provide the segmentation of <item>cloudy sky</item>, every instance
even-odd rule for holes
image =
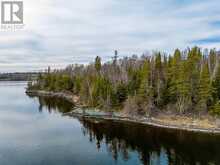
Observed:
[[[24,29],[15,31],[9,31],[0,29],[0,72],[25,71],[36,71],[45,68],[49,65],[53,67],[63,67],[68,64],[73,63],[86,63],[91,62],[98,54],[104,60],[110,59],[115,49],[119,50],[119,55],[123,56],[135,54],[140,54],[146,51],[159,50],[171,52],[177,47],[182,49],[191,46],[197,45],[206,48],[220,48],[220,0],[79,0],[64,1],[62,0],[24,0]]]

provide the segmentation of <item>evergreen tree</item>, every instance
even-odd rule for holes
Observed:
[[[95,60],[95,68],[97,72],[100,72],[101,68],[101,59],[98,55]]]
[[[142,67],[140,73],[141,71],[140,77],[141,75],[141,80],[139,89],[138,90],[138,96],[144,100],[147,100],[148,95],[149,97],[150,92],[149,88],[149,84],[150,68],[150,64],[149,60],[145,60]]]
[[[213,81],[212,82],[213,90],[212,94],[215,102],[219,100],[220,100],[220,65],[218,65],[218,68],[216,70],[216,75]]]
[[[163,84],[162,69],[163,69],[162,66],[161,54],[160,52],[156,54],[155,61],[155,84],[156,88],[155,89],[155,93],[156,101],[157,105],[161,105],[162,101],[162,96]]]
[[[174,107],[175,111],[179,113],[189,112],[196,113],[196,109],[203,110],[201,111],[209,110],[215,114],[220,114],[220,101],[220,71],[219,58],[215,50],[207,51],[203,54],[200,48],[196,47],[181,52],[179,49],[176,49],[173,55],[168,56],[159,52],[154,52],[152,56],[142,56],[142,58],[138,58],[138,56],[126,57],[122,59],[118,59],[117,50],[112,62],[101,64],[101,59],[98,55],[95,59],[94,64],[84,65],[69,65],[66,69],[56,70],[52,71],[49,67],[44,73],[40,74],[36,81],[28,83],[28,88],[34,90],[38,89],[59,92],[59,91],[64,92],[68,91],[80,96],[80,101],[86,105],[105,108],[118,107],[132,107],[143,114],[149,110],[160,109],[165,109],[168,107]]]
[[[209,70],[208,65],[207,63],[206,63],[202,65],[201,73],[199,82],[199,86],[198,95],[199,99],[198,104],[200,104],[200,106],[206,106],[202,109],[207,109],[207,107],[211,101],[212,93],[212,85],[211,83]]]
[[[180,69],[181,65],[180,67],[181,59],[181,53],[179,49],[176,49],[174,54],[172,59],[172,57],[169,58],[169,62],[170,61],[168,72],[169,72],[168,75],[168,82],[169,80],[168,85],[169,89],[168,90],[170,98],[171,101],[175,102],[177,98],[177,94],[178,90],[177,90],[179,82],[177,82],[182,80],[179,80],[179,77],[184,75],[182,73],[180,76],[180,71],[181,71]]]
[[[201,56],[202,58],[201,50],[197,47],[195,47],[190,50],[189,50],[187,62],[186,69],[187,67],[187,71],[186,73],[189,79],[190,87],[190,96],[193,104],[195,104],[197,103],[199,98],[197,97],[199,96],[198,93],[199,84],[201,64]]]

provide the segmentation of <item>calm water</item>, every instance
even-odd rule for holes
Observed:
[[[24,91],[25,83],[13,82],[0,82],[0,164],[7,165],[83,165],[87,164],[92,165],[125,164],[129,165],[144,164],[160,165],[177,164],[216,164],[220,165],[220,136],[213,136],[205,134],[196,134],[180,131],[174,131],[143,126],[143,125],[124,123],[88,120],[68,117],[62,115],[63,112],[67,112],[73,107],[67,102],[49,98],[32,98],[25,95]]]

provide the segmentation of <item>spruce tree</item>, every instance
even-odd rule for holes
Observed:
[[[150,68],[150,64],[149,60],[145,60],[141,69],[141,79],[140,86],[138,90],[138,96],[142,99],[146,101],[147,101],[147,97],[149,96],[150,92],[149,88],[149,84]]]
[[[198,104],[200,104],[200,106],[206,106],[202,109],[207,109],[208,103],[210,103],[212,95],[212,85],[210,79],[210,75],[208,65],[207,63],[206,63],[202,65],[201,73],[199,82],[199,86],[198,95],[199,99]]]
[[[213,91],[213,99],[216,101],[220,100],[220,65],[218,65],[218,66],[214,80],[212,81]]]
[[[95,68],[97,72],[100,72],[101,68],[101,59],[98,55],[95,60]]]
[[[168,89],[170,96],[170,100],[175,102],[177,97],[177,88],[180,71],[181,54],[180,50],[178,49],[176,49],[174,54],[172,58],[171,56],[169,59],[169,66],[168,73],[169,71],[168,76],[169,76],[168,80],[169,82],[168,86],[169,84],[169,89]],[[181,76],[183,76],[182,74]]]

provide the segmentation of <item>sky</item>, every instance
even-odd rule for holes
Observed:
[[[135,0],[73,0],[69,1],[57,0],[23,0],[24,8],[24,29],[13,31],[0,29],[0,72],[13,72],[38,71],[47,68],[48,65],[54,68],[61,68],[74,63],[86,64],[92,62],[96,56],[100,56],[104,62],[111,59],[114,54],[114,50],[118,50],[120,57],[129,56],[135,54],[139,55],[145,52],[155,50],[166,52],[173,52],[175,48],[183,49],[197,45],[203,48],[215,48],[220,49],[220,0]]]

